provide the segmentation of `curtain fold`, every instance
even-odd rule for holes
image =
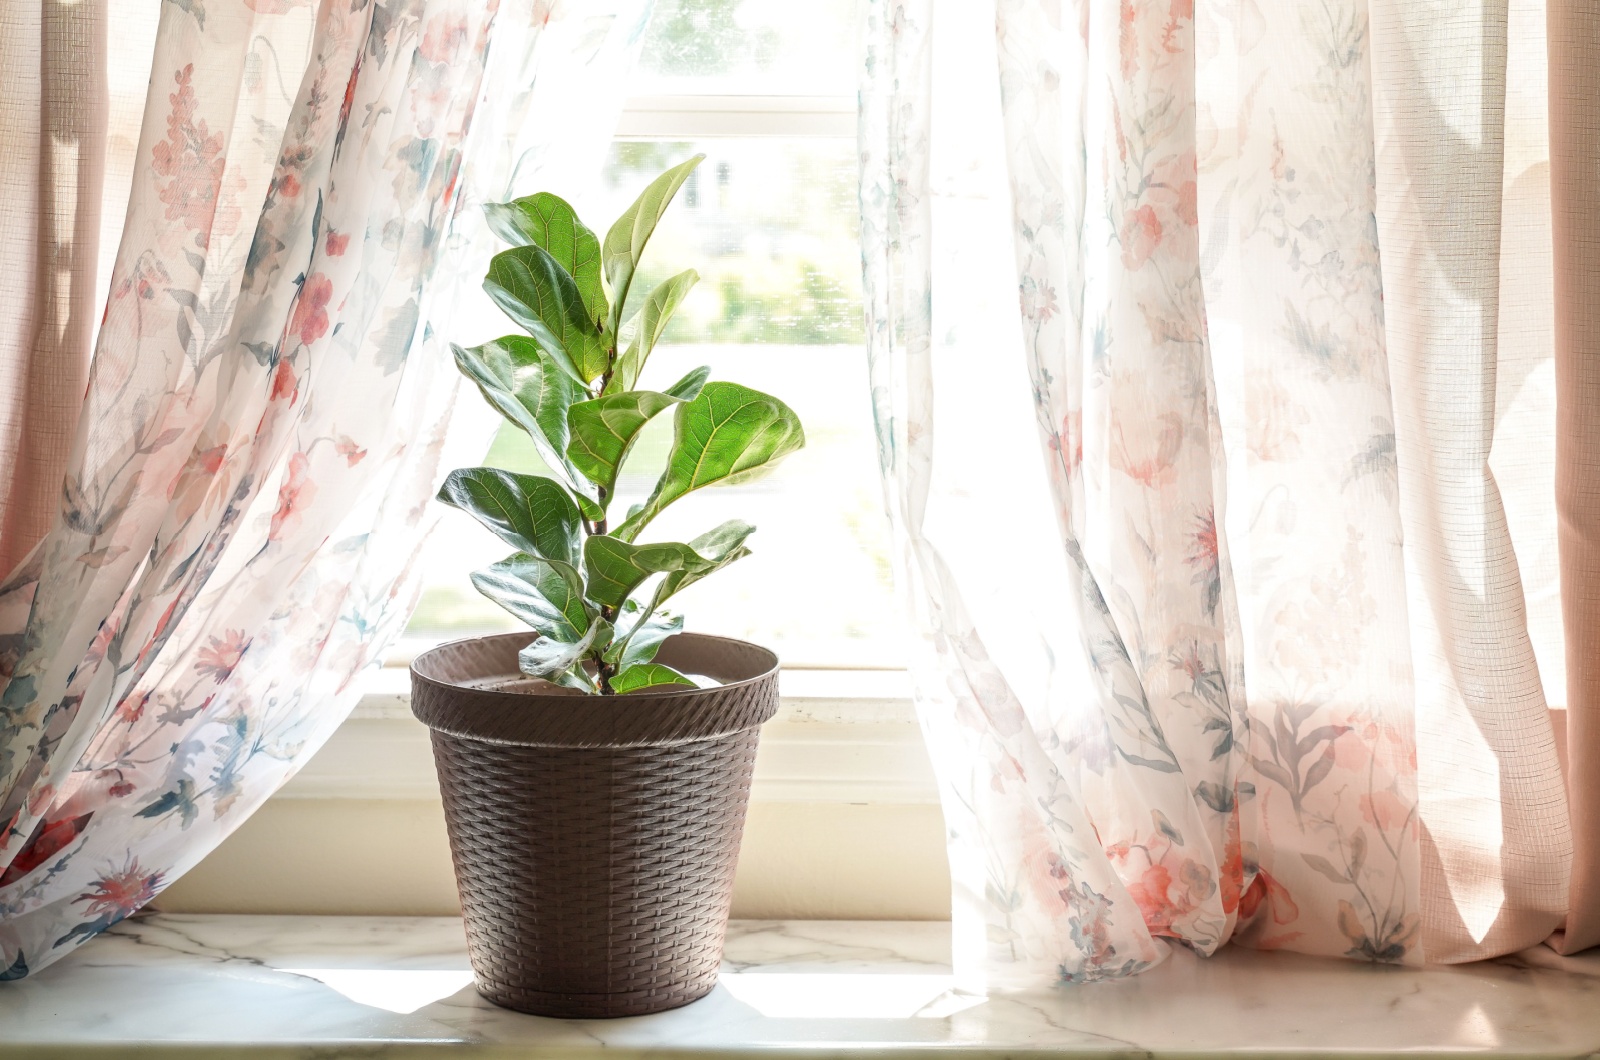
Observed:
[[[1243,0],[871,0],[862,95],[862,233],[873,395],[899,574],[920,639],[913,673],[950,832],[958,977],[973,990],[1129,975],[1162,959],[1166,938],[1207,954],[1227,942],[1389,963],[1472,961],[1538,943],[1583,905],[1567,888],[1573,841],[1541,669],[1553,670],[1548,606],[1529,619],[1520,561],[1531,555],[1541,592],[1554,506],[1517,480],[1504,502],[1499,476],[1537,465],[1548,293],[1518,254],[1538,242],[1537,137],[1528,137],[1523,83],[1508,95],[1508,62],[1529,79],[1537,6],[1489,0],[1474,7],[1358,0],[1262,5]],[[1567,405],[1567,502],[1582,493],[1580,399]],[[1573,543],[1562,539],[1568,644],[1574,631]],[[1586,285],[1585,262],[1572,265],[1573,305]]]
[[[425,533],[456,386],[448,351],[493,244],[476,206],[557,174],[593,173],[601,159],[649,7],[641,0],[592,5],[452,0],[234,0],[220,4],[163,6],[136,178],[81,418],[53,528],[29,562],[0,587],[0,642],[10,654],[0,714],[0,978],[32,973],[143,905],[222,840],[313,754],[353,706],[361,675],[404,624],[417,590],[416,551]],[[583,125],[565,119],[577,94],[589,101]]]
[[[1591,7],[1573,0],[1548,0],[1550,183],[1554,261],[1556,404],[1556,503],[1559,514],[1560,584],[1566,639],[1566,782],[1576,846],[1572,865],[1570,909],[1556,948],[1569,954],[1600,943],[1600,709],[1600,476],[1600,300],[1596,296],[1596,277],[1600,275],[1600,114],[1600,23]]]
[[[6,311],[0,325],[0,578],[13,569],[48,531],[82,401],[96,311],[95,288],[107,125],[105,0],[10,0],[0,7],[0,43],[8,76],[0,87],[0,143],[7,145],[0,167],[7,196],[0,210],[6,237],[0,241],[0,264],[8,278]]]
[[[1490,455],[1496,439],[1500,349],[1527,340],[1500,331],[1506,152],[1506,110],[1509,8],[1503,0],[1474,5],[1371,2],[1379,241],[1385,300],[1385,331],[1396,405],[1396,437],[1411,618],[1424,881],[1423,949],[1431,961],[1472,960],[1547,937],[1565,916],[1572,840],[1545,695],[1529,634],[1518,560]]]

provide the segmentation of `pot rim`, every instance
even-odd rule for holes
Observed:
[[[656,746],[717,737],[761,724],[776,713],[778,656],[769,649],[746,641],[697,633],[678,633],[663,643],[660,654],[670,657],[686,652],[705,657],[687,667],[720,679],[717,671],[748,674],[711,687],[675,688],[610,696],[481,688],[463,683],[515,672],[515,653],[538,637],[531,630],[462,638],[435,646],[417,656],[411,664],[412,714],[431,728],[471,739],[507,744],[576,747]],[[505,669],[508,652],[511,670]]]
[[[434,645],[414,657],[409,668],[411,673],[439,685],[517,698],[555,696],[563,698],[599,698],[576,690],[553,693],[530,691],[506,691],[474,688],[419,669],[425,663],[436,663],[435,655],[465,645],[524,636],[529,638],[519,651],[539,639],[539,635],[530,631],[512,631],[506,633],[484,634],[459,638]],[[664,647],[682,638],[700,642],[712,642],[736,646],[742,650],[754,650],[770,657],[770,663],[750,677],[724,681],[711,688],[689,689],[674,687],[617,694],[622,697],[637,698],[665,695],[687,695],[696,691],[709,692],[716,688],[730,689],[758,681],[779,669],[780,661],[776,653],[762,645],[739,639],[704,633],[680,632],[671,636],[663,643]]]

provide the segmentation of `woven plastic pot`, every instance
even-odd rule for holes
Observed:
[[[680,633],[664,642],[656,659],[678,670],[720,679],[721,687],[601,697],[555,690],[518,677],[517,654],[531,639],[521,632],[446,644],[422,654],[412,664],[412,710],[429,727],[477,989],[496,1004],[539,1015],[576,1018],[640,1015],[681,1006],[706,995],[716,983],[759,731],[777,709],[777,657],[748,642]]]

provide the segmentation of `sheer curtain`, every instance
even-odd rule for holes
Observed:
[[[51,490],[50,532],[0,586],[0,822],[0,979],[33,973],[141,906],[218,844],[318,748],[355,702],[356,680],[404,623],[417,588],[412,560],[425,530],[456,384],[445,344],[493,246],[475,204],[597,171],[621,98],[623,77],[649,12],[645,0],[585,4],[524,0],[211,0],[162,6],[135,178],[66,479]]]
[[[9,0],[0,6],[0,55],[9,74],[0,86],[0,178],[7,193],[0,210],[6,236],[0,242],[0,265],[7,279],[6,317],[0,323],[0,573],[10,571],[48,531],[87,377],[91,336],[98,309],[94,298],[108,114],[105,71],[107,14],[104,0]]]
[[[1556,547],[1553,410],[1563,402],[1567,446],[1587,446],[1576,350],[1553,358],[1546,122],[1543,5],[1341,1],[1263,5],[1246,0],[872,0],[862,98],[863,239],[874,400],[900,572],[920,634],[917,693],[950,827],[958,973],[974,989],[1129,975],[1164,959],[1168,938],[1208,955],[1227,942],[1392,963],[1465,961],[1529,946],[1597,912],[1568,902],[1574,839],[1547,699],[1586,719],[1578,690],[1566,701],[1561,594],[1573,632],[1575,546]],[[1557,462],[1571,506],[1591,505],[1596,472]],[[1584,819],[1583,762],[1573,744],[1573,819]],[[1568,270],[1575,306],[1596,274]]]

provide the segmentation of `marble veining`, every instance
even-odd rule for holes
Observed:
[[[562,1023],[494,1008],[473,992],[460,923],[455,919],[158,915],[138,917],[34,978],[0,985],[0,1057],[418,1057],[434,1055],[572,1057],[754,1057],[782,1051],[820,1057],[873,1055],[963,1057],[1461,1056],[1600,1057],[1600,954],[1564,959],[1543,948],[1473,966],[1408,970],[1231,949],[1208,961],[1179,950],[1162,966],[1134,979],[987,1000],[951,990],[948,925],[936,923],[736,922],[730,930],[723,981],[706,1000],[655,1017]]]

